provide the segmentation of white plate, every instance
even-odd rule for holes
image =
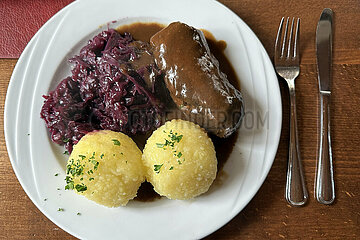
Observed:
[[[126,1],[112,0],[78,0],[66,7],[49,20],[37,33],[28,44],[17,63],[10,81],[5,106],[5,134],[8,151],[13,168],[23,188],[34,203],[49,219],[69,233],[81,239],[196,239],[206,236],[221,227],[234,217],[249,203],[264,181],[272,165],[278,146],[281,127],[281,101],[277,79],[271,62],[263,46],[248,26],[236,15],[224,6],[214,0],[178,0],[174,1],[162,0],[143,1],[139,0]],[[212,187],[210,192],[190,201],[177,201],[162,199],[151,202],[131,201],[126,207],[108,208],[96,204],[70,191],[56,190],[64,187],[66,158],[62,155],[63,149],[52,143],[44,122],[39,116],[43,101],[42,95],[52,90],[61,79],[70,74],[70,66],[67,59],[77,53],[87,40],[106,27],[106,23],[117,20],[111,27],[137,21],[168,23],[175,21],[181,21],[198,28],[207,29],[218,39],[227,41],[226,55],[232,63],[241,82],[241,87],[246,107],[246,116],[241,127],[239,137],[233,151],[224,168],[227,177],[222,179],[222,186]],[[62,207],[65,211],[59,212]]]

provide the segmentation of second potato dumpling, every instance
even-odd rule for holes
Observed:
[[[124,206],[132,199],[136,197],[138,189],[144,180],[144,171],[141,159],[141,152],[132,139],[124,134],[119,132],[115,132],[108,130],[101,130],[88,133],[76,144],[69,158],[67,166],[66,186],[65,189],[73,190],[79,194],[102,205],[113,207]]]
[[[153,185],[156,192],[161,195],[173,199],[185,200],[193,198],[207,191],[215,179],[217,170],[217,161],[214,146],[211,140],[205,131],[195,124],[184,120],[173,120],[168,122],[153,132],[152,136],[148,139],[144,149],[142,158],[147,170],[146,175],[147,180]]]

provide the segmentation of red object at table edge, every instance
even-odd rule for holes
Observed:
[[[0,58],[18,58],[26,45],[43,24],[51,18],[55,14],[64,7],[74,0],[37,0],[33,1],[23,0],[0,0],[0,24],[1,28],[0,35]]]

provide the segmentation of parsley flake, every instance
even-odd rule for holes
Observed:
[[[71,182],[69,183],[65,186],[65,190],[70,190],[74,189],[74,184],[75,183]]]
[[[95,159],[95,153],[94,151],[92,155],[89,159],[90,162],[92,160]],[[82,158],[82,160],[83,160],[83,159]]]
[[[121,145],[119,140],[115,139],[112,139],[112,140],[114,144],[115,145],[120,146]]]
[[[157,147],[159,148],[163,148],[165,145],[166,144],[156,143]]]
[[[166,146],[170,146],[174,151],[175,144],[180,142],[183,136],[184,135],[178,135],[178,133],[174,132],[171,129],[168,135],[167,136],[171,139],[166,139],[165,137],[165,142],[164,144],[160,143],[156,143],[156,144],[158,148],[164,148]],[[165,131],[162,132],[166,133]]]
[[[67,184],[65,187],[65,190],[70,190],[74,189],[74,182],[72,178],[73,177],[68,176],[67,175],[65,179]]]
[[[83,184],[76,184],[75,189],[79,192],[83,192],[87,190],[87,186],[82,183]]]
[[[172,165],[169,169],[169,170],[173,170],[174,167]]]
[[[59,211],[64,211],[64,209],[62,208],[58,208],[57,212],[58,211],[61,212]]]
[[[99,163],[100,162],[96,162],[94,165],[94,170],[97,170]]]
[[[163,164],[159,165],[154,165],[154,171],[157,173],[159,173],[161,168],[163,165]]]

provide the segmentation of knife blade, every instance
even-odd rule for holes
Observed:
[[[332,52],[332,36],[333,14],[331,9],[326,8],[323,11],[317,26],[316,37],[316,44],[317,62],[320,100],[320,131],[319,150],[316,174],[315,196],[318,202],[324,204],[331,204],[335,199],[335,192],[333,172],[333,164],[331,143],[330,130],[330,107],[331,85]]]
[[[321,16],[317,26],[316,37],[317,62],[318,70],[318,76],[320,91],[330,92],[331,73],[332,45],[332,23],[333,13],[331,9],[327,8],[323,10]]]

